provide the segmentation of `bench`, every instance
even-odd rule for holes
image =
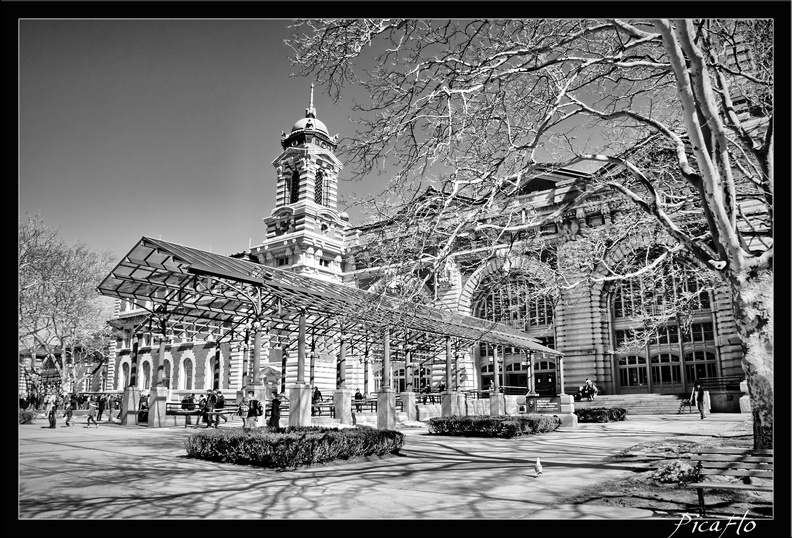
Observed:
[[[697,489],[700,517],[707,517],[704,496],[704,489],[723,489],[773,492],[773,449],[747,449],[702,447],[690,450],[691,462],[695,463],[698,478],[696,482],[687,485]],[[711,480],[714,476],[725,477],[739,477],[743,479],[741,483],[723,482]],[[750,483],[757,478],[768,480],[771,483]]]
[[[200,417],[204,414],[202,410],[199,409],[197,404],[187,404],[193,407],[193,409],[183,409],[183,402],[166,402],[166,416]],[[215,417],[215,421],[219,415],[237,415],[238,411],[236,404],[232,401],[230,407],[227,399],[226,404],[223,409],[212,411],[211,414]],[[191,421],[185,420],[184,425],[185,429],[189,425],[191,425]],[[199,420],[196,424],[200,424]]]

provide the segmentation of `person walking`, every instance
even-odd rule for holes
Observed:
[[[102,420],[102,416],[106,406],[107,402],[106,396],[103,394],[99,396],[99,397],[97,405],[98,412],[97,416],[97,420],[100,421]]]
[[[257,428],[257,420],[259,416],[263,415],[264,411],[263,405],[259,400],[255,399],[254,392],[253,390],[248,390],[245,400],[247,400],[247,405],[248,409],[243,428],[246,430],[251,430]]]
[[[705,418],[705,396],[704,391],[703,384],[700,380],[696,380],[694,386],[693,390],[691,394],[691,401],[695,401],[697,403],[697,407],[700,413],[700,418],[703,419]]]
[[[219,424],[219,420],[221,417],[225,424],[229,421],[223,412],[225,401],[223,393],[218,388],[214,391],[216,400],[215,409],[219,412],[215,417],[215,428]]]
[[[313,416],[316,414],[320,416],[322,414],[321,410],[321,406],[315,404],[322,403],[322,395],[320,391],[317,386],[314,386],[312,397],[312,411],[311,415]]]
[[[214,393],[211,389],[207,391],[206,401],[204,409],[205,420],[206,424],[206,428],[214,427],[217,428],[217,417],[215,416],[216,398]]]
[[[45,404],[47,412],[47,416],[49,421],[49,428],[56,428],[57,406],[57,401],[54,395],[48,395],[45,399]]]
[[[87,428],[93,423],[98,429],[98,424],[96,420],[97,412],[98,407],[96,402],[90,400],[87,418],[87,424],[83,427]]]
[[[271,428],[278,428],[279,426],[280,417],[281,397],[285,398],[285,396],[274,393],[273,398],[271,402],[271,407],[270,416],[267,425]]]
[[[187,395],[182,399],[182,403],[181,408],[185,411],[193,411],[195,408],[195,395],[192,393]],[[192,425],[192,418],[190,414],[185,415],[185,425]]]
[[[75,403],[70,402],[65,405],[67,406],[65,412],[63,416],[66,419],[64,427],[68,427],[72,426],[74,407],[75,409]]]

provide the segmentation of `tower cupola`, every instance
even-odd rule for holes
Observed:
[[[327,129],[324,123],[316,118],[316,110],[314,106],[313,94],[314,86],[315,85],[311,84],[311,89],[309,106],[306,108],[305,117],[296,122],[288,135],[283,131],[281,143],[283,149],[290,147],[298,147],[304,144],[311,143],[328,150],[334,152],[338,143],[338,135],[331,138]]]

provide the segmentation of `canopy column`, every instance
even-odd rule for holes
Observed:
[[[443,417],[448,417],[462,414],[460,411],[460,403],[458,389],[458,379],[457,385],[452,391],[452,359],[453,355],[450,336],[445,336],[446,354],[445,368],[446,366],[445,381],[446,388],[441,395],[441,413]]]
[[[138,355],[140,334],[134,333],[130,360],[130,376],[122,397],[120,414],[121,420],[121,425],[125,426],[132,425],[137,425],[138,410],[141,395],[137,383]]]
[[[390,328],[385,328],[383,332],[383,342],[382,383],[379,393],[378,391],[377,426],[380,429],[394,429],[396,421],[395,402],[395,391],[390,385]]]
[[[163,380],[165,356],[166,348],[168,341],[166,336],[163,333],[160,337],[159,351],[153,359],[152,376],[151,388],[149,392],[148,403],[148,419],[147,426],[150,428],[157,428],[166,426],[166,407],[169,389],[163,386]]]
[[[346,350],[347,342],[343,332],[340,337],[338,364],[338,377],[337,381],[338,387],[334,392],[333,399],[334,397],[335,418],[339,420],[341,424],[352,424],[352,411],[351,402],[353,395],[353,391],[346,388]]]
[[[499,379],[500,375],[499,366],[499,362],[497,346],[493,345],[493,362],[494,384],[494,390],[490,395],[490,416],[500,416],[505,414],[505,400],[499,389],[500,387]]]
[[[264,406],[269,396],[267,393],[267,388],[261,380],[260,375],[262,331],[262,324],[258,319],[252,323],[251,328],[253,333],[252,356],[250,369],[252,370],[250,375],[246,376],[246,370],[243,374],[243,384],[242,389],[237,394],[238,401],[247,396],[247,391],[253,390],[253,399],[260,401]],[[264,416],[256,418],[256,426],[264,426]],[[247,344],[245,342],[243,358],[251,353],[247,348]]]
[[[416,401],[416,395],[413,389],[412,354],[412,350],[409,345],[405,347],[405,391],[399,394],[403,406],[403,410],[407,415],[407,420],[414,421],[417,419]]]
[[[289,425],[297,427],[308,426],[311,424],[311,385],[305,383],[306,321],[307,314],[305,310],[301,310],[298,325],[298,335],[297,350],[298,354],[297,375],[296,383],[290,388],[289,403]]]

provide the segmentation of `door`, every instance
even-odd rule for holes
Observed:
[[[556,396],[556,377],[554,371],[550,372],[546,371],[544,372],[536,372],[535,377],[536,381],[535,386],[535,392],[544,396]]]
[[[528,380],[527,373],[519,372],[521,373],[506,373],[506,385],[512,388],[512,391],[516,394],[525,394],[528,390]]]

